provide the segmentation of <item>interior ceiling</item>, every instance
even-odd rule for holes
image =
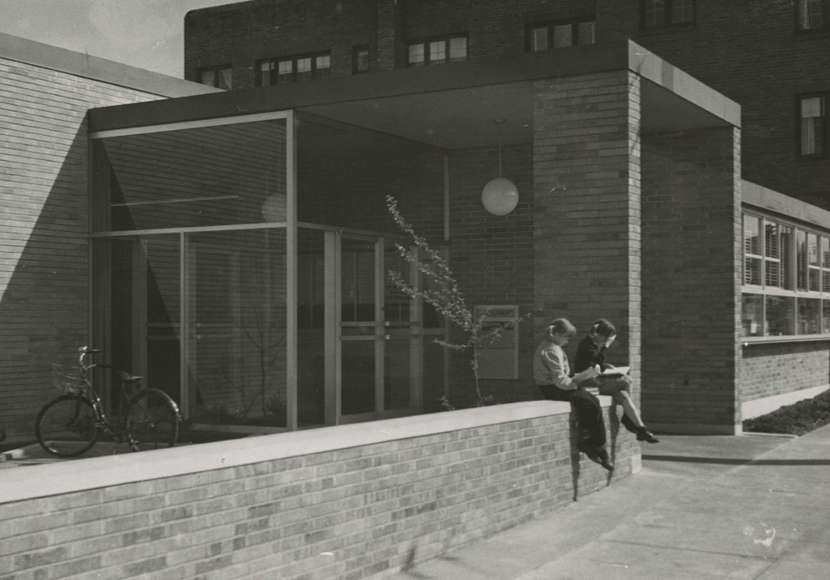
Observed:
[[[532,140],[534,90],[532,81],[519,82],[453,90],[420,93],[385,98],[351,101],[305,107],[300,110],[323,117],[392,135],[427,145],[451,150],[467,148],[494,146],[498,144],[528,143]],[[727,122],[711,114],[653,82],[643,79],[641,89],[641,133],[666,132],[708,127],[727,126]],[[504,123],[495,123],[500,118]]]

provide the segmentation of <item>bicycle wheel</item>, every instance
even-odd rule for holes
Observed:
[[[154,389],[145,389],[130,399],[126,422],[126,427],[128,442],[134,451],[165,448],[174,446],[178,437],[179,422],[177,409],[174,402],[164,392]]]
[[[92,403],[86,397],[73,394],[64,394],[46,404],[39,412],[36,419],[35,432],[39,444],[47,453],[60,457],[74,457],[82,454],[91,448],[97,441],[99,434],[97,419]]]

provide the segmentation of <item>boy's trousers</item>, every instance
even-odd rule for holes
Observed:
[[[597,397],[581,388],[574,390],[563,390],[551,384],[537,385],[546,399],[556,401],[565,401],[571,403],[572,407],[576,414],[580,432],[580,441],[585,441],[598,451],[605,449],[607,440],[601,406]]]

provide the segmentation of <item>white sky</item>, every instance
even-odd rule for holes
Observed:
[[[183,74],[183,39],[184,17],[189,10],[209,6],[235,3],[241,0],[0,0],[0,32],[76,51],[181,78]]]

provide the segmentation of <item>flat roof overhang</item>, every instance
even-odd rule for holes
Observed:
[[[170,124],[187,123],[288,110],[295,110],[377,131],[435,147],[454,149],[495,145],[499,139],[506,144],[532,141],[534,81],[630,69],[641,76],[641,130],[642,134],[729,126],[740,127],[740,106],[632,41],[621,40],[592,45],[431,67],[412,68],[255,89],[232,91],[92,109],[90,113],[90,133],[96,133]],[[499,129],[494,119],[505,119]]]

